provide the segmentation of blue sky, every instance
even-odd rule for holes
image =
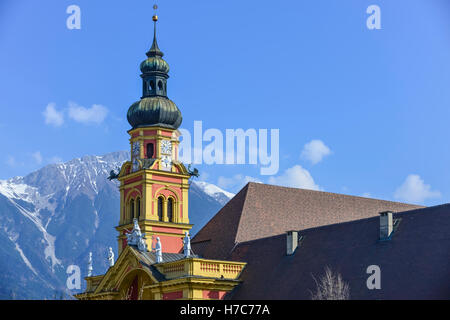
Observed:
[[[450,5],[444,0],[382,1],[378,0],[316,1],[167,1],[159,1],[158,43],[171,67],[167,93],[183,112],[183,128],[192,130],[195,120],[201,120],[205,129],[263,128],[280,130],[280,170],[274,177],[260,176],[258,165],[199,165],[203,179],[236,193],[247,179],[294,186],[308,186],[326,191],[421,203],[428,205],[450,202],[450,150],[449,145],[450,89]],[[140,64],[152,42],[152,2],[141,0],[124,2],[76,0],[66,1],[1,0],[0,5],[0,134],[0,180],[26,174],[47,164],[90,154],[99,155],[118,150],[128,150],[126,111],[141,95]],[[81,8],[81,30],[70,30],[66,28],[67,7],[73,3]],[[367,6],[377,4],[381,10],[381,31],[366,28]],[[44,112],[49,107],[57,112],[52,122],[46,123]]]

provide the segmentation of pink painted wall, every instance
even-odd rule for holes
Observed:
[[[179,299],[183,298],[183,291],[175,291],[177,292],[165,293],[163,295],[163,300],[172,300]]]
[[[127,185],[132,183],[137,182],[142,180],[142,174],[141,176],[135,177],[131,179],[126,180],[124,181],[124,185]]]
[[[153,248],[156,244],[156,238],[159,237],[161,242],[162,250],[163,252],[170,253],[180,253],[183,247],[183,244],[182,237],[176,237],[164,235],[159,235],[155,236],[154,234],[153,238],[153,242],[152,246]]]
[[[225,291],[217,291],[203,290],[203,298],[206,299],[218,299],[222,300],[224,297],[226,293]]]

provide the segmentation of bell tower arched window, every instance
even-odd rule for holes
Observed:
[[[153,80],[152,79],[149,83],[149,85],[148,89],[151,93],[154,92],[155,86],[155,84]]]
[[[148,143],[146,148],[147,156],[148,159],[152,159],[154,155],[154,144],[152,143]]]
[[[130,219],[132,222],[135,217],[135,202],[133,198],[130,202]]]
[[[174,203],[173,198],[169,198],[167,204],[167,212],[168,220],[169,222],[173,222],[173,213]]]
[[[141,199],[139,198],[137,198],[136,205],[136,211],[137,215],[136,216],[139,221],[141,218]]]
[[[163,221],[163,204],[164,200],[163,197],[159,197],[158,200],[158,217],[159,221]]]

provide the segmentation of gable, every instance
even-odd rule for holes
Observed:
[[[195,236],[191,241],[192,249],[195,254],[212,259],[224,259],[235,245],[235,241],[241,217],[246,199],[248,184],[220,210]]]
[[[109,268],[102,280],[94,291],[94,294],[99,294],[103,292],[120,291],[125,279],[138,270],[147,276],[152,283],[157,283],[158,281],[151,271],[149,267],[153,262],[130,246],[127,246],[123,251],[117,260],[114,266]]]

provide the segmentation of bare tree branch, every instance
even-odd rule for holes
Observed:
[[[325,269],[325,273],[318,282],[314,276],[312,276],[316,284],[316,292],[311,294],[311,300],[348,300],[350,297],[350,290],[349,286],[342,278],[341,274],[337,273],[333,273],[328,266]]]

